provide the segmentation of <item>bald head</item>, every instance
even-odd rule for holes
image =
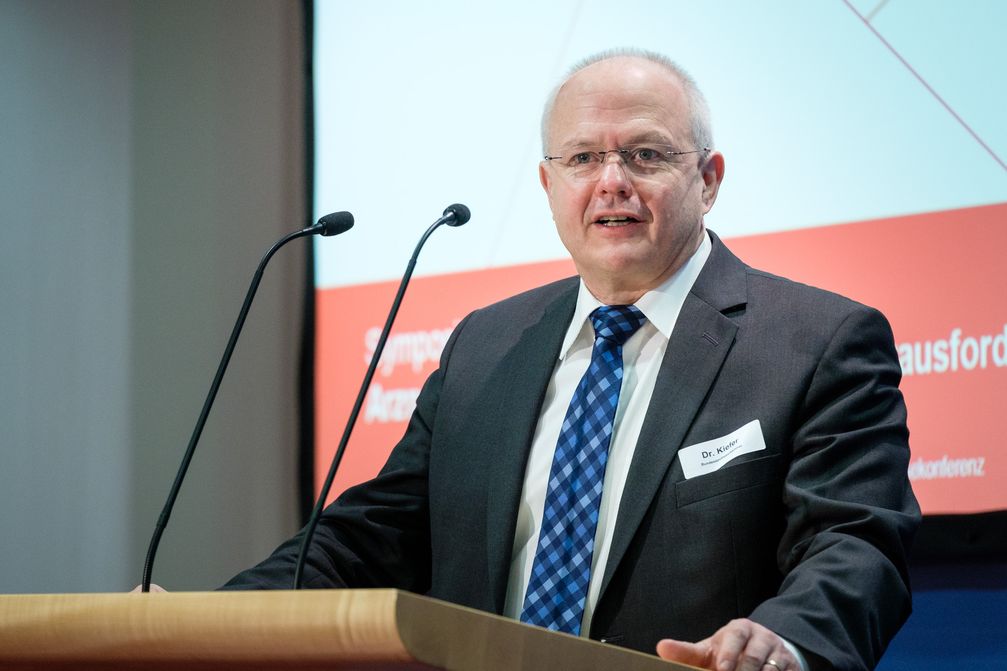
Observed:
[[[569,83],[587,70],[602,67],[608,69],[621,69],[633,64],[634,60],[639,66],[643,61],[644,67],[657,66],[677,82],[686,102],[693,142],[696,148],[713,147],[713,141],[708,108],[705,98],[690,75],[670,59],[660,54],[640,49],[618,49],[605,51],[588,57],[573,66],[560,83],[551,92],[547,99],[543,113],[541,125],[542,145],[543,153],[550,153],[550,136],[554,110],[558,99],[568,87]]]
[[[593,60],[566,79],[554,95],[544,120],[546,155],[539,165],[539,179],[547,195],[557,230],[588,290],[605,304],[630,304],[672,276],[698,248],[704,236],[703,217],[713,206],[723,173],[723,156],[705,144],[694,144],[695,136],[708,137],[707,124],[695,123],[693,87],[665,62],[634,55],[618,54]]]

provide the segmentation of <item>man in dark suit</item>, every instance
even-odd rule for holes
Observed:
[[[551,96],[542,125],[546,155],[539,172],[560,235],[580,274],[474,312],[459,324],[418,399],[409,427],[377,479],[346,491],[323,515],[304,576],[307,587],[394,586],[543,625],[533,606],[555,537],[580,552],[584,583],[563,597],[571,625],[546,625],[717,670],[871,669],[910,611],[905,555],[920,516],[906,476],[909,456],[899,368],[889,325],[878,312],[844,298],[751,269],[736,258],[703,224],[724,175],[724,158],[713,149],[704,101],[690,78],[661,56],[636,52],[600,55],[580,65]],[[588,505],[586,540],[571,542],[569,524],[554,524],[566,449],[579,452],[574,405],[618,379],[602,429],[600,465],[591,466],[599,496]],[[294,538],[258,566],[235,577],[227,588],[287,587],[300,538]],[[618,345],[607,345],[611,368],[597,373],[604,305],[633,322]]]

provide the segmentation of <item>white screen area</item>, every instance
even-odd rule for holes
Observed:
[[[326,287],[398,278],[422,230],[452,201],[468,204],[474,216],[465,228],[439,234],[424,253],[416,274],[432,274],[564,257],[537,176],[540,113],[546,94],[574,62],[603,48],[634,46],[662,52],[680,63],[699,83],[711,106],[716,145],[726,156],[726,181],[707,225],[726,237],[1001,202],[1007,193],[1007,172],[844,2],[749,2],[740,0],[711,3],[632,1],[470,3],[462,1],[358,3],[318,0],[315,25],[316,139],[316,214],[349,209],[358,222],[351,234],[318,243],[317,286]],[[882,3],[871,24],[1003,161],[1006,154],[1007,50],[1001,31],[1007,23],[1007,4],[993,1],[885,3],[861,0],[852,4],[863,16]]]

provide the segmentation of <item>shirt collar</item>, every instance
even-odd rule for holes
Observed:
[[[667,339],[670,337],[686,297],[692,288],[711,252],[712,246],[708,232],[704,231],[699,247],[683,266],[659,286],[643,295],[635,304],[647,318],[648,322]],[[594,297],[581,278],[575,310],[560,351],[560,360],[564,359],[573,348],[594,343],[593,328],[590,324],[589,317],[592,311],[604,304]]]

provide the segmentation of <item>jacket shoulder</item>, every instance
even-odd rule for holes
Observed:
[[[474,312],[495,313],[507,313],[515,311],[525,312],[536,308],[543,309],[548,307],[571,294],[576,297],[580,279],[576,276],[572,276],[519,293],[479,309]]]

